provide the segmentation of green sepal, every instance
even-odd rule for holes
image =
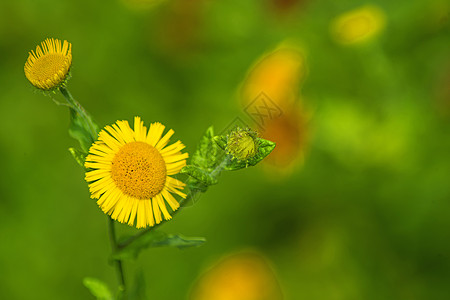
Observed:
[[[211,177],[211,173],[192,165],[187,165],[181,169],[180,173],[189,175],[190,176],[194,178],[197,182],[201,183],[206,186],[217,184],[218,180],[212,176]]]
[[[84,165],[87,154],[86,153],[74,148],[70,148],[68,149],[72,156],[75,160],[81,167],[85,168]]]
[[[186,248],[190,247],[199,246],[206,242],[206,239],[202,237],[186,237],[181,235],[173,234],[169,234],[159,231],[154,230],[150,230],[135,239],[130,243],[125,246],[121,247],[111,255],[111,260],[136,259],[142,250],[151,247],[160,247],[165,246],[181,248]]]
[[[230,171],[238,170],[244,168],[246,168],[250,166],[254,166],[260,162],[272,152],[276,145],[274,142],[260,138],[257,138],[258,150],[254,157],[247,160],[232,159],[225,165],[224,169]]]
[[[213,139],[216,144],[223,150],[226,151],[227,141],[227,140],[226,136],[214,136]]]
[[[75,139],[79,142],[82,150],[87,153],[90,147],[96,138],[93,131],[98,134],[99,130],[98,125],[93,122],[92,118],[85,113],[85,116],[81,116],[73,107],[69,107],[70,112],[70,116],[69,135]]]
[[[112,300],[114,299],[110,290],[106,284],[98,279],[89,277],[87,277],[83,279],[83,285],[87,288],[88,288],[92,295],[98,300]]]

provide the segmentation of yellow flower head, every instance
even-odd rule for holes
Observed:
[[[92,169],[86,172],[86,180],[89,184],[92,199],[98,199],[97,203],[101,209],[115,220],[133,226],[136,219],[136,228],[141,228],[161,223],[163,214],[164,220],[170,220],[171,216],[167,210],[165,202],[167,202],[173,211],[178,210],[179,204],[173,196],[172,192],[184,198],[187,196],[181,191],[186,184],[170,176],[178,173],[186,164],[187,153],[180,153],[185,146],[179,141],[167,146],[168,142],[174,131],[170,130],[162,137],[165,126],[159,123],[152,123],[148,131],[139,117],[135,117],[133,131],[127,121],[118,121],[111,126],[106,126],[99,134],[99,139],[92,145],[86,158],[85,167]]]
[[[365,42],[378,34],[385,27],[385,16],[382,10],[375,6],[367,5],[360,8],[348,12],[337,17],[331,24],[331,31],[335,40],[342,44],[355,44]]]
[[[60,40],[51,38],[53,39],[47,39],[36,47],[36,51],[31,51],[25,64],[24,69],[26,76],[33,86],[45,91],[54,89],[64,85],[67,78],[72,61],[71,44],[66,41],[62,42]]]

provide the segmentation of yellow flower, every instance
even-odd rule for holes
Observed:
[[[92,145],[86,158],[85,167],[91,169],[86,174],[86,180],[89,184],[92,199],[98,199],[97,203],[102,211],[110,215],[112,219],[133,226],[136,219],[136,228],[141,228],[161,223],[163,214],[164,220],[170,220],[171,216],[167,210],[165,202],[167,202],[173,211],[178,210],[179,204],[171,193],[175,193],[184,198],[187,196],[181,191],[186,184],[168,175],[176,175],[186,164],[187,153],[180,153],[185,146],[179,141],[166,147],[174,131],[170,130],[162,137],[165,126],[159,123],[152,123],[148,131],[139,117],[135,117],[133,131],[127,121],[118,121],[111,126],[106,126],[99,134],[99,139]]]
[[[189,298],[191,300],[279,300],[283,299],[282,292],[277,279],[268,262],[260,255],[256,253],[248,253],[244,252],[229,256],[222,260],[205,274],[200,279],[194,287]]]
[[[47,39],[36,47],[36,53],[32,50],[29,55],[24,67],[25,75],[32,85],[42,90],[50,90],[63,86],[67,78],[72,61],[71,44],[66,41],[62,42],[60,40],[51,38],[53,39]]]
[[[342,44],[355,44],[364,42],[377,35],[385,26],[385,15],[381,9],[372,5],[367,5],[348,12],[337,17],[331,24],[331,31],[336,41]]]

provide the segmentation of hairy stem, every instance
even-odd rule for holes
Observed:
[[[68,90],[64,87],[60,87],[59,89],[60,91],[67,101],[70,107],[81,116],[84,121],[89,129],[89,132],[93,141],[97,140],[97,130],[95,125],[92,121],[92,120],[88,115],[88,114],[82,106],[76,101]]]

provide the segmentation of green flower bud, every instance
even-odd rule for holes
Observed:
[[[257,133],[248,128],[244,129],[238,128],[228,135],[226,149],[227,153],[231,154],[234,158],[240,161],[246,161],[254,157],[258,152],[258,148]]]

